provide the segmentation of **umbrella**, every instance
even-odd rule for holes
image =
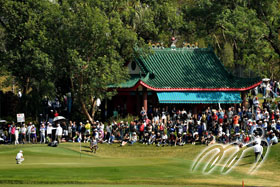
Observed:
[[[0,123],[6,123],[8,121],[4,120],[0,120]]]
[[[262,81],[269,81],[271,79],[267,78],[263,78]]]
[[[65,117],[61,116],[58,116],[53,119],[54,123],[56,121],[62,120],[65,120]]]

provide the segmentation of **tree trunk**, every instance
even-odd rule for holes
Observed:
[[[82,101],[80,101],[81,103],[83,113],[85,114],[88,120],[92,123],[94,122],[92,117],[89,113],[84,102]]]
[[[96,110],[97,99],[92,99],[92,110],[91,115],[89,112],[84,102],[81,100],[80,101],[82,108],[83,113],[85,114],[88,120],[92,123],[94,122],[94,118]]]

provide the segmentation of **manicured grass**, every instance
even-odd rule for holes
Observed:
[[[128,186],[141,185],[169,185],[206,186],[241,186],[243,179],[246,185],[255,186],[279,186],[280,182],[279,176],[280,174],[280,145],[273,146],[267,158],[258,171],[251,175],[247,173],[254,161],[254,155],[252,150],[248,150],[241,162],[228,175],[222,175],[220,172],[221,167],[216,167],[211,174],[205,175],[201,172],[203,164],[195,172],[191,172],[191,167],[196,157],[205,147],[204,145],[186,145],[183,147],[158,147],[139,144],[131,146],[119,147],[118,144],[109,145],[105,144],[99,145],[100,148],[96,154],[89,152],[88,144],[82,144],[82,152],[80,155],[80,144],[66,143],[54,148],[39,144],[35,145],[0,145],[0,186],[29,186],[33,187],[37,186],[63,186],[67,185],[73,186],[78,185],[84,187],[95,185],[100,186],[106,185],[107,186],[124,185]],[[22,165],[15,165],[15,158],[16,154],[21,148],[24,152],[25,160]]]

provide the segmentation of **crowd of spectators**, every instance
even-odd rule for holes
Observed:
[[[131,121],[110,122],[106,125],[98,121],[91,122],[87,121],[78,123],[74,121],[56,123],[44,122],[37,126],[31,123],[25,124],[14,124],[8,125],[3,130],[1,137],[2,143],[12,143],[16,144],[23,143],[49,143],[56,139],[59,143],[64,142],[89,142],[92,138],[100,143],[118,143],[122,146],[128,144],[132,145],[137,142],[148,145],[165,146],[182,146],[186,144],[207,144],[222,143],[224,144],[234,142],[245,144],[259,137],[263,137],[267,140],[269,144],[277,144],[280,134],[280,103],[275,103],[264,101],[260,107],[257,96],[249,97],[247,107],[239,105],[232,106],[224,105],[228,108],[213,108],[209,107],[195,115],[191,110],[180,109],[175,107],[171,109],[167,107],[159,108],[151,108],[146,112],[143,107],[138,117]]]

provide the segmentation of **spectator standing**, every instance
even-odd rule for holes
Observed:
[[[27,127],[27,138],[29,143],[31,143],[31,133],[32,123],[30,122]]]
[[[52,124],[48,122],[47,125],[48,123],[47,128],[47,140],[48,142],[52,142],[52,128],[53,130]]]
[[[15,136],[16,126],[13,124],[11,128],[11,143],[15,141]]]
[[[76,136],[77,128],[76,122],[74,121],[72,125],[72,129],[71,127],[72,131],[72,137]]]
[[[15,145],[18,144],[19,144],[19,133],[20,127],[16,127],[15,125]]]
[[[68,137],[71,141],[73,137],[72,134],[73,136],[72,132],[72,129],[73,125],[72,121],[70,121],[68,127]]]
[[[37,143],[37,136],[36,129],[35,125],[32,125],[31,128],[31,136],[32,142],[33,144]]]
[[[59,125],[61,124],[57,124],[56,135],[56,137],[59,143],[61,143],[62,133],[63,135],[63,130],[61,126]]]
[[[46,129],[44,123],[43,123],[40,128],[40,143],[45,143],[45,137]]]
[[[27,132],[26,126],[27,125],[23,124],[20,130],[20,134],[22,143],[25,144],[26,142],[26,130]]]

